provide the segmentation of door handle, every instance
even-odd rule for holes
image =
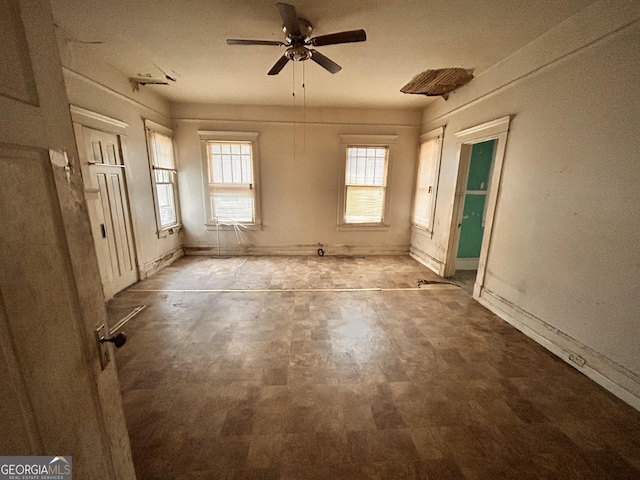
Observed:
[[[126,342],[127,338],[125,332],[121,332],[116,335],[112,337],[108,338],[103,337],[99,339],[101,343],[108,342],[114,343],[115,347],[118,348],[122,347]]]
[[[114,336],[106,338],[109,333],[106,325],[102,324],[95,329],[95,338],[100,360],[101,370],[104,370],[107,366],[113,354],[108,347],[108,343],[113,343],[116,348],[122,347],[126,342],[127,336],[122,332],[121,332]]]

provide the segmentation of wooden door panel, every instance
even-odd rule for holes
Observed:
[[[85,180],[85,186],[87,190],[96,189],[99,193],[98,198],[90,212],[95,211],[91,216],[94,232],[99,232],[101,236],[95,235],[98,250],[104,250],[98,256],[105,295],[108,298],[137,281],[135,253],[126,185],[125,169],[120,152],[118,135],[113,134],[86,127],[82,127],[89,164],[89,174]],[[102,238],[102,228],[102,224],[107,238]]]
[[[61,347],[78,335],[70,312],[74,312],[72,275],[64,255],[65,247],[64,233],[58,220],[60,213],[48,163],[48,152],[26,151],[1,158],[0,216],[3,220],[2,236],[0,240],[1,262],[0,290],[8,321],[8,328],[20,362],[34,367],[55,363],[64,371],[74,372],[76,359],[66,355],[56,355],[54,351],[47,352],[38,344],[42,341],[61,342]],[[27,390],[51,392],[44,398],[34,398],[32,408],[38,411],[58,412],[76,410],[69,398],[87,398],[86,386],[79,382],[61,382],[59,378],[52,377],[47,368],[31,368],[25,379]],[[68,429],[45,429],[40,432],[44,444],[76,442],[66,435],[75,436],[70,424]],[[52,316],[56,318],[57,322],[46,322]],[[83,429],[79,423],[75,428]]]
[[[116,255],[118,262],[119,270],[119,274],[122,275],[128,270],[127,265],[128,252],[127,251],[126,220],[122,206],[122,192],[120,188],[120,175],[112,173],[108,177],[108,183],[110,207],[110,212],[114,229],[114,242],[116,246]]]
[[[104,155],[106,158],[106,162],[110,165],[118,165],[122,163],[118,161],[118,156],[116,152],[116,144],[112,141],[106,141],[103,143]]]
[[[3,455],[50,455],[63,452],[73,458],[73,477],[99,480],[135,478],[114,361],[102,370],[94,329],[107,320],[95,251],[91,236],[76,148],[52,18],[51,4],[46,0],[2,0],[0,4],[0,144],[0,252],[0,417],[2,424],[0,451]]]
[[[110,193],[107,185],[108,185],[106,174],[102,173],[96,173],[96,180],[98,184],[101,219],[104,226],[105,234],[105,239],[107,246],[107,260],[104,265],[100,265],[100,269],[105,268],[105,277],[108,282],[121,274],[117,254],[117,246],[115,240],[116,236],[114,232],[115,228],[111,211]]]
[[[99,141],[91,141],[91,147],[89,151],[91,155],[90,160],[90,162],[97,164],[105,163],[103,161],[103,157],[101,149],[101,146]]]

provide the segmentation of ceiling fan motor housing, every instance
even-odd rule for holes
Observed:
[[[298,17],[298,21],[300,33],[301,40],[303,41],[311,36],[313,29],[311,23],[307,20],[303,18]],[[288,30],[285,24],[282,29],[286,37],[291,39],[294,42],[296,35],[292,35]]]

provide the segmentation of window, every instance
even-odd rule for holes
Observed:
[[[412,224],[417,227],[424,229],[428,232],[432,233],[436,201],[436,197],[440,163],[442,142],[444,128],[439,128],[420,137],[420,142],[413,209],[412,218]]]
[[[341,135],[346,151],[343,186],[340,211],[339,226],[365,227],[370,226],[376,227],[386,226],[387,214],[387,185],[392,143],[396,141],[394,136]]]
[[[228,226],[236,224],[253,225],[259,225],[257,185],[257,153],[257,134],[238,132],[199,132],[201,139],[204,143],[204,153],[206,160],[203,173],[206,179],[206,209],[207,215],[206,224],[211,227]]]
[[[152,183],[153,184],[157,226],[159,235],[179,226],[179,217],[177,191],[177,173],[172,140],[172,130],[145,119],[145,126],[147,134]]]
[[[382,223],[384,219],[384,210],[388,151],[388,147],[348,147],[345,179],[346,197],[345,213],[344,218],[346,223]]]
[[[251,143],[228,143],[208,142],[209,168],[209,193],[213,218],[220,222],[233,222],[254,223],[254,197]]]

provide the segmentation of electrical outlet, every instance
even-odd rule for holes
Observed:
[[[574,363],[582,367],[583,366],[585,365],[586,361],[584,358],[576,354],[573,354],[573,353],[569,355],[569,360],[570,360]]]

